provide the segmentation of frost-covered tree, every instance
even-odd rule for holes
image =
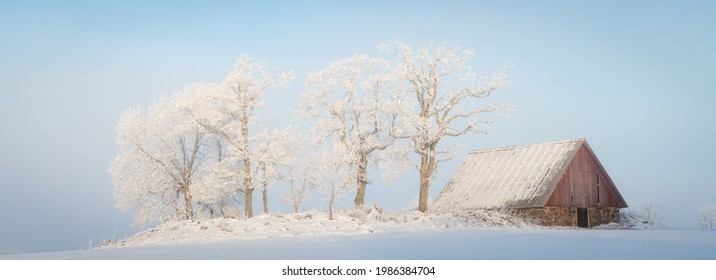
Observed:
[[[255,159],[255,172],[256,181],[262,192],[263,212],[267,214],[269,212],[268,205],[268,187],[282,179],[281,171],[286,166],[290,165],[291,160],[286,142],[293,136],[288,130],[269,129],[265,129],[255,135],[257,146],[253,151],[252,159]]]
[[[316,153],[317,157],[310,160],[312,168],[309,171],[306,178],[315,185],[316,190],[323,195],[328,206],[329,219],[333,220],[333,206],[335,201],[341,198],[348,192],[352,191],[355,187],[354,181],[356,170],[352,162],[354,155],[352,151],[346,149],[344,145],[334,142],[330,146],[323,148],[318,148],[321,150]]]
[[[370,161],[375,159],[375,152],[383,150],[393,142],[389,132],[393,111],[391,111],[389,94],[392,89],[394,76],[389,70],[388,62],[382,59],[372,58],[362,55],[357,55],[333,62],[323,69],[309,74],[306,83],[309,90],[303,97],[303,117],[314,119],[313,130],[324,140],[331,136],[348,150],[354,151],[354,158],[350,159],[357,169],[356,176],[357,190],[354,202],[357,208],[362,208],[365,202],[366,187],[368,183],[368,165]]]
[[[650,201],[639,206],[630,207],[624,214],[623,216],[625,219],[625,224],[632,226],[650,228],[665,228],[668,221],[668,213],[662,210],[662,208],[657,205],[652,204]]]
[[[477,75],[469,64],[469,60],[473,55],[472,51],[456,46],[425,47],[413,48],[400,41],[396,41],[391,44],[380,45],[381,50],[394,54],[395,62],[394,69],[405,90],[396,92],[394,105],[396,110],[403,110],[396,122],[393,136],[409,139],[412,152],[417,155],[419,163],[414,164],[420,175],[418,209],[422,212],[428,212],[428,193],[431,178],[435,173],[440,162],[450,159],[452,153],[438,144],[447,137],[459,137],[468,133],[487,133],[484,126],[492,121],[477,117],[486,113],[508,112],[512,107],[498,103],[485,104],[483,100],[491,96],[496,90],[506,86],[509,82],[504,68],[491,76]]]
[[[194,179],[202,163],[203,149],[206,138],[206,133],[203,128],[195,124],[188,116],[188,109],[193,105],[193,96],[191,91],[184,90],[167,97],[163,97],[145,112],[137,107],[124,112],[117,127],[117,147],[119,151],[110,168],[114,185],[118,208],[124,210],[136,209],[135,224],[141,225],[154,221],[193,219],[194,213]]]
[[[705,229],[713,229],[714,225],[716,221],[716,207],[710,204],[708,204],[703,206],[699,209],[697,222],[698,222],[699,227]]]
[[[661,207],[655,205],[650,202],[643,204],[641,213],[643,218],[643,223],[644,223],[650,226],[665,226],[668,220],[668,214],[662,211]]]
[[[234,68],[220,85],[206,87],[202,93],[200,103],[202,108],[194,112],[194,119],[209,132],[225,140],[228,146],[220,165],[215,166],[214,171],[220,177],[223,182],[230,182],[235,186],[235,190],[244,194],[245,213],[246,217],[253,217],[253,192],[256,186],[255,157],[256,153],[252,151],[257,146],[255,134],[249,131],[251,124],[256,122],[255,110],[262,104],[262,98],[268,89],[284,82],[291,78],[290,72],[285,72],[274,74],[263,61],[257,61],[249,56],[243,56],[234,64]]]
[[[213,218],[222,217],[235,218],[243,216],[243,212],[238,209],[243,207],[244,198],[237,190],[236,185],[240,183],[235,180],[235,173],[232,171],[237,170],[226,164],[232,161],[223,161],[230,147],[223,139],[214,137],[207,141],[207,146],[211,147],[204,159],[203,171],[194,181],[195,186],[193,196],[196,201],[198,210],[201,210],[204,218]]]
[[[311,146],[309,139],[299,132],[292,130],[289,126],[284,132],[281,143],[286,152],[286,157],[283,163],[281,174],[282,183],[288,186],[289,190],[289,195],[281,199],[289,203],[295,213],[298,213],[301,205],[307,198],[308,190],[315,187],[314,177],[312,172],[314,163],[317,163],[315,154],[316,150]]]

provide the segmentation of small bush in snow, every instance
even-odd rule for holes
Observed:
[[[699,209],[698,220],[698,224],[700,228],[705,229],[713,229],[714,225],[716,221],[716,207],[710,204],[708,204],[703,206]]]

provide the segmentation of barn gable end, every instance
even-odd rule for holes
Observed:
[[[549,207],[613,208],[627,208],[626,203],[617,189],[611,179],[586,142],[584,142],[577,151],[559,180],[544,206]]]

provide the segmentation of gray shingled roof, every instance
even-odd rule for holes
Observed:
[[[438,212],[468,209],[491,209],[541,207],[545,205],[567,167],[585,140],[581,139],[572,140],[474,151],[469,153],[464,162],[434,202],[431,208]]]

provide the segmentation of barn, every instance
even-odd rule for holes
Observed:
[[[476,209],[511,210],[547,225],[590,227],[611,222],[620,222],[620,209],[628,206],[604,168],[584,138],[572,140],[472,151],[433,203],[432,210],[436,212],[451,212]]]

